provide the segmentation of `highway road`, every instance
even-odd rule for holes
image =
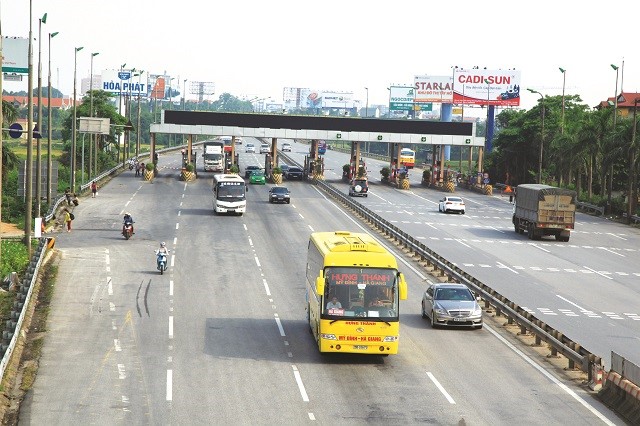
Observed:
[[[22,408],[20,422],[39,424],[402,424],[416,423],[497,425],[502,424],[625,424],[582,387],[559,374],[525,347],[518,347],[508,332],[488,324],[482,330],[432,329],[420,314],[420,299],[430,277],[398,252],[409,286],[409,298],[401,304],[400,354],[388,357],[319,355],[305,319],[305,272],[307,239],[312,231],[367,230],[312,185],[304,182],[285,182],[292,192],[292,204],[272,205],[267,202],[268,185],[250,185],[247,212],[244,216],[213,216],[210,174],[200,173],[197,180],[187,184],[179,180],[179,153],[160,156],[160,174],[151,184],[134,177],[132,172],[125,172],[100,189],[97,199],[85,198],[75,210],[74,231],[59,234],[56,245],[61,254],[49,322],[37,379]],[[162,277],[155,269],[154,251],[161,240],[171,249],[169,270]],[[120,235],[121,217],[128,210],[136,221],[136,234],[128,242]],[[264,155],[241,153],[241,171],[249,164],[263,164]],[[380,204],[387,195],[377,185],[367,201]],[[461,217],[431,218],[425,209],[423,221],[452,221]],[[410,197],[417,206],[416,196],[398,192],[398,197]],[[440,230],[423,234],[445,236]]]
[[[490,197],[460,188],[455,192],[465,200],[467,211],[465,215],[439,213],[437,203],[445,192],[420,186],[421,170],[410,171],[412,187],[408,192],[380,183],[379,171],[385,163],[368,159],[367,166],[370,177],[370,196],[356,200],[409,233],[444,257],[602,358],[606,365],[610,365],[610,354],[612,350],[640,365],[640,231],[635,228],[577,212],[577,224],[569,243],[556,242],[551,236],[539,241],[532,241],[514,232],[511,220],[513,206],[508,201],[508,197],[497,195]],[[347,184],[340,182],[342,165],[348,161],[348,154],[328,150],[325,159],[327,181],[348,191]],[[301,161],[308,145],[295,144],[293,157]]]

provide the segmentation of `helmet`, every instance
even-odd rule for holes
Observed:
[[[165,247],[166,245],[166,243],[165,242],[161,242],[160,245],[161,247]]]
[[[130,216],[130,213],[129,212],[125,212],[124,215],[125,216]]]

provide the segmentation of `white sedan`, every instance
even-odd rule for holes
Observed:
[[[450,211],[452,212],[456,212],[461,214],[465,214],[465,205],[463,200],[459,197],[449,196],[445,196],[441,201],[440,199],[438,207],[439,211],[446,213]]]

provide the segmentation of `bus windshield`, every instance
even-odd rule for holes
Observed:
[[[226,201],[241,201],[245,199],[245,188],[244,184],[237,182],[220,182],[218,184],[216,193],[217,199],[223,199]]]
[[[379,318],[389,321],[398,321],[398,308],[399,298],[397,290],[397,273],[396,269],[374,268],[340,267],[329,267],[324,269],[326,278],[324,304],[322,317],[329,319],[351,318],[356,317]]]

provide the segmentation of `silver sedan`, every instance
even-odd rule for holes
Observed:
[[[482,311],[475,297],[468,287],[463,284],[443,283],[431,284],[425,292],[422,299],[422,318],[430,318],[432,327],[442,326],[464,326],[478,328],[482,328],[483,324],[482,315]]]

